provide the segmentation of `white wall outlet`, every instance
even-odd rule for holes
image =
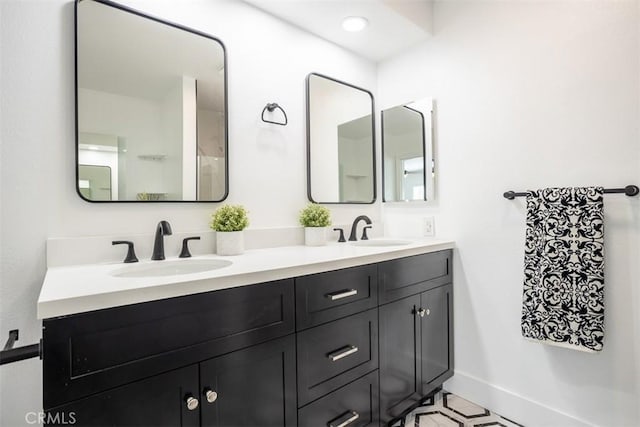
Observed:
[[[433,216],[423,217],[423,235],[426,236],[435,236],[435,221]]]

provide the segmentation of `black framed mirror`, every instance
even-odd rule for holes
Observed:
[[[330,77],[316,73],[310,73],[306,79],[307,127],[307,190],[309,200],[316,203],[333,204],[370,204],[376,201],[375,140],[374,97],[370,91]]]
[[[224,200],[228,193],[228,115],[226,54],[224,45],[217,38],[186,27],[156,18],[107,0],[75,0],[76,57],[76,190],[83,199],[92,202],[216,202]],[[95,174],[98,167],[110,167],[110,183],[104,183],[104,174]]]
[[[435,176],[432,134],[432,123],[433,101],[430,97],[386,109],[381,111],[382,143],[382,164],[383,202],[431,201],[434,197],[434,182]]]

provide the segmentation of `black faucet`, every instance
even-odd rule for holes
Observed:
[[[371,225],[372,223],[371,219],[365,215],[359,215],[353,222],[349,238],[347,239],[350,241],[357,241],[356,232],[357,226],[360,221],[363,220],[365,221],[367,225]]]
[[[172,235],[171,225],[166,221],[163,220],[158,223],[156,230],[154,244],[153,252],[151,260],[165,260],[164,249],[164,235]]]

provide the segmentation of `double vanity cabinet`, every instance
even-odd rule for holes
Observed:
[[[368,426],[389,423],[443,384],[453,374],[453,306],[451,250],[447,249],[267,282],[44,319],[43,324],[44,407],[51,420],[73,420],[80,426]]]

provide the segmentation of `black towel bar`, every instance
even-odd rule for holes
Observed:
[[[628,196],[637,196],[640,192],[640,188],[635,185],[628,185],[623,188],[618,188],[604,189],[604,193],[610,194],[613,193],[623,193]],[[516,197],[524,197],[529,195],[529,192],[520,192],[508,191],[503,193],[503,197],[508,198],[506,199],[512,200]]]
[[[0,365],[11,363],[30,358],[37,357],[42,358],[41,353],[41,344],[35,344],[21,347],[13,348],[14,343],[19,339],[19,329],[9,331],[9,337],[2,351],[0,351]]]

